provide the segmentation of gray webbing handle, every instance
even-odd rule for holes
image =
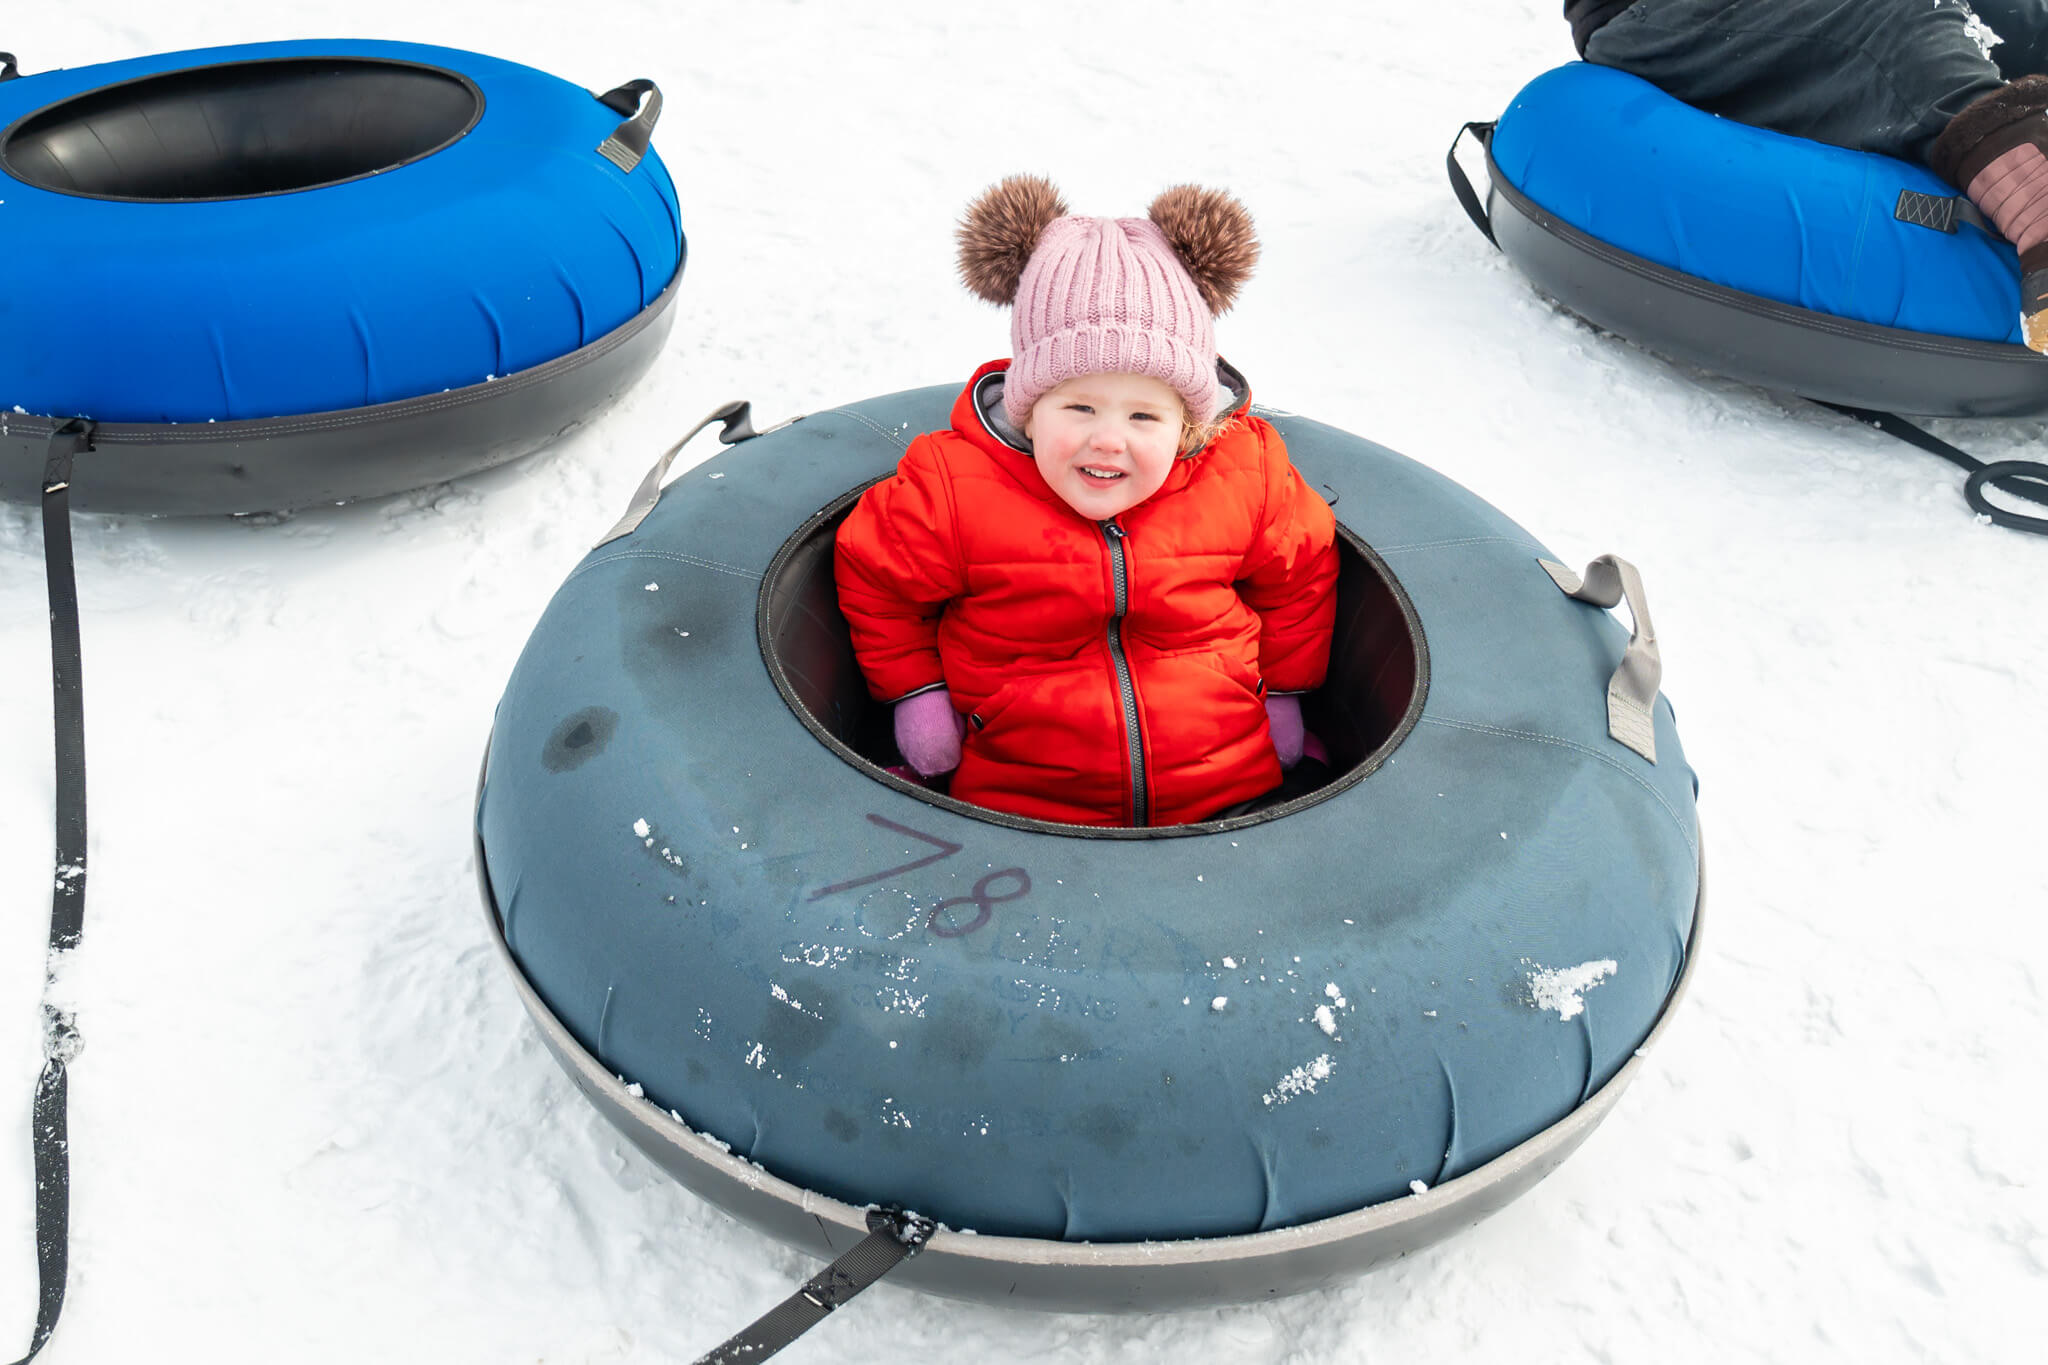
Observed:
[[[733,445],[758,435],[751,426],[749,401],[738,400],[721,405],[695,426],[661,455],[639,485],[624,514],[592,548],[599,548],[634,531],[652,510],[661,496],[663,480],[677,454],[701,431],[715,423],[724,423],[718,438],[722,444]]]
[[[1609,736],[1655,764],[1654,708],[1661,680],[1661,660],[1640,574],[1630,562],[1608,553],[1590,562],[1582,577],[1564,565],[1548,560],[1537,561],[1560,589],[1571,598],[1608,609],[1626,599],[1632,617],[1633,631],[1620,663],[1609,681],[1607,692]]]
[[[629,175],[646,155],[662,108],[662,96],[654,81],[639,79],[624,84],[598,97],[602,103],[616,112],[633,115],[618,126],[595,150]]]

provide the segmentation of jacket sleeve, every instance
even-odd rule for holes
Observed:
[[[1261,419],[1256,425],[1264,442],[1265,503],[1256,539],[1245,559],[1237,587],[1242,599],[1261,617],[1260,670],[1270,692],[1301,692],[1320,686],[1326,676],[1334,620],[1337,565],[1334,516],[1328,504],[1304,482],[1291,463],[1279,434]]]
[[[945,603],[961,594],[964,582],[958,554],[952,491],[937,443],[928,434],[912,442],[893,476],[868,490],[836,531],[835,575],[840,607],[850,626],[853,650],[873,698],[889,703],[944,682],[936,638]]]

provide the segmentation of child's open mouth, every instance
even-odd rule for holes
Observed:
[[[1095,467],[1081,466],[1078,471],[1090,480],[1105,482],[1115,481],[1124,477],[1124,473],[1118,470]]]

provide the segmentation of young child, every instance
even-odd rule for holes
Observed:
[[[1625,70],[1702,109],[1756,126],[1928,165],[1973,202],[2020,254],[2022,333],[2029,348],[2048,353],[2048,82],[2040,72],[2048,56],[2048,5],[2039,0],[1564,0],[1576,47],[1588,61]]]
[[[1146,218],[1072,218],[1049,181],[1016,176],[992,187],[969,210],[959,230],[961,276],[975,294],[1011,308],[1012,358],[983,365],[954,403],[951,428],[917,437],[890,478],[867,491],[837,532],[837,591],[871,695],[894,706],[895,735],[906,762],[927,778],[951,771],[951,796],[1015,815],[1084,825],[1139,826],[1195,822],[1272,790],[1304,750],[1299,694],[1324,681],[1334,617],[1334,514],[1294,471],[1276,430],[1252,413],[1240,377],[1217,360],[1211,316],[1228,308],[1259,250],[1248,214],[1231,196],[1186,185],[1162,193]]]

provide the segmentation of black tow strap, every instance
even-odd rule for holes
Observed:
[[[68,1205],[67,1066],[82,1046],[72,1013],[54,1001],[51,989],[60,956],[80,943],[85,902],[87,833],[81,644],[68,499],[74,457],[92,449],[92,423],[75,420],[53,432],[48,445],[41,503],[50,619],[55,733],[55,867],[43,1013],[45,1063],[37,1084],[31,1120],[36,1186],[36,1221],[39,1297],[32,1344],[16,1365],[28,1365],[48,1342],[62,1310],[68,1270]]]
[[[1824,401],[1821,406],[1866,424],[1926,452],[1939,456],[1970,472],[1963,491],[1970,508],[1999,526],[2036,534],[2048,534],[2048,518],[2014,512],[1991,503],[1984,491],[1987,484],[2009,495],[2048,506],[2048,463],[2022,460],[1984,462],[1894,414]]]
[[[1496,123],[1490,121],[1475,121],[1464,124],[1455,136],[1446,157],[1446,168],[1453,191],[1468,217],[1489,241],[1498,248],[1498,243],[1490,223],[1490,217],[1457,158],[1458,145],[1468,134],[1474,136],[1483,151],[1490,155],[1490,141]]]
[[[768,1359],[905,1260],[921,1251],[937,1228],[932,1221],[913,1213],[880,1208],[867,1211],[868,1236],[800,1287],[796,1293],[741,1332],[698,1359],[695,1365],[734,1365]]]

